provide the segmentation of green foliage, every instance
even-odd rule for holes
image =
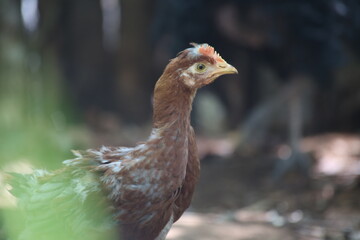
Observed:
[[[4,228],[7,239],[45,240],[62,240],[66,239],[73,240],[81,240],[85,239],[89,240],[108,239],[115,239],[116,232],[110,222],[109,214],[105,210],[105,206],[100,204],[102,196],[96,196],[85,204],[79,204],[75,206],[69,204],[65,201],[61,203],[57,208],[53,206],[54,202],[48,202],[41,205],[41,209],[37,209],[36,211],[27,211],[24,213],[17,209],[7,209],[3,211],[4,223]]]
[[[56,68],[56,63],[52,61],[51,56],[40,56],[39,52],[30,53],[24,49],[20,43],[16,43],[2,39],[1,50],[0,83],[0,164],[2,165],[21,160],[30,162],[38,166],[53,167],[58,166],[60,162],[70,156],[69,150],[73,144],[67,130],[65,118],[62,109],[60,109],[60,102],[61,90],[58,79],[59,75]]]
[[[32,50],[22,42],[0,36],[0,187],[2,186],[1,179],[1,170],[11,167],[11,171],[16,171],[19,163],[24,162],[35,168],[55,169],[61,166],[61,162],[72,157],[70,150],[76,144],[71,136],[71,132],[65,112],[68,106],[64,106],[63,92],[61,88],[59,78],[58,65],[52,52],[48,50],[43,53],[38,50]],[[91,223],[100,223],[108,213],[103,211],[104,207],[97,202],[101,196],[96,196],[92,201],[86,205],[55,207],[54,202],[42,206],[43,213],[31,213],[45,216],[48,212],[52,213],[47,219],[36,237],[24,237],[28,239],[108,239],[112,232],[107,236],[102,232],[95,231],[96,227],[94,224],[87,228],[79,228],[78,233],[72,236],[65,230],[71,222],[75,222],[79,215],[91,216]],[[11,239],[17,239],[19,234],[24,234],[26,222],[25,212],[12,208],[0,209],[0,240]],[[50,232],[52,237],[39,238],[44,230]],[[77,209],[77,214],[69,214],[66,208]],[[0,207],[2,207],[2,201],[0,196]]]

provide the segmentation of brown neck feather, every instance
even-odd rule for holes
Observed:
[[[190,125],[190,113],[192,108],[192,104],[193,98],[195,94],[195,90],[189,88],[185,86],[176,79],[170,79],[175,76],[164,74],[159,80],[155,86],[154,99],[153,128],[162,128],[171,125],[175,124],[176,125],[181,124]],[[185,127],[183,126],[177,126],[180,127]]]
[[[154,96],[153,128],[158,129],[158,133],[161,137],[163,149],[162,157],[157,159],[159,165],[162,163],[166,165],[166,173],[165,175],[169,177],[167,189],[172,192],[180,186],[184,180],[186,172],[186,167],[188,160],[189,135],[191,126],[190,125],[190,114],[192,105],[192,101],[196,91],[185,86],[177,79],[173,76],[166,74],[164,74],[158,81],[155,87]]]

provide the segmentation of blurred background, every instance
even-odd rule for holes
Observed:
[[[97,147],[104,145],[121,145],[130,146],[147,137],[151,129],[151,100],[153,87],[168,61],[192,42],[209,43],[230,63],[239,70],[239,75],[222,77],[213,84],[199,91],[194,103],[192,122],[196,131],[202,165],[202,174],[191,208],[173,228],[167,238],[172,240],[213,239],[329,239],[360,240],[360,2],[356,0],[267,1],[255,0],[9,0],[0,0],[0,168],[5,171],[29,172],[34,167],[53,169],[59,168],[63,160],[71,158],[70,149]],[[0,189],[0,239],[5,240],[20,228],[11,222],[14,203],[3,185]]]

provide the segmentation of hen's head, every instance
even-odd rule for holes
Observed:
[[[179,82],[187,87],[192,89],[196,89],[208,84],[212,82],[217,78],[222,75],[229,74],[233,74],[238,73],[236,69],[225,61],[213,48],[207,44],[198,44],[192,43],[192,48],[185,49],[184,51],[180,52],[176,58],[172,59],[166,68],[164,72],[165,77],[169,81],[175,81]]]

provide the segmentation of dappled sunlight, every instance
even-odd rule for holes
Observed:
[[[38,25],[39,20],[38,1],[39,0],[21,0],[21,14],[24,25],[27,31],[31,32],[35,31]]]
[[[261,223],[247,222],[240,223],[227,218],[227,214],[206,214],[187,212],[182,217],[173,227],[168,234],[167,240],[224,240],[222,239],[231,240],[246,240],[250,239],[255,240],[261,240],[265,239],[270,240],[294,240],[295,238],[288,234],[287,230],[274,227],[268,224]]]
[[[305,138],[302,142],[301,147],[303,151],[308,152],[313,154],[316,161],[315,163],[314,172],[316,174],[331,176],[354,176],[352,177],[360,176],[360,138],[358,135],[342,134],[338,133],[336,134],[327,134]]]

